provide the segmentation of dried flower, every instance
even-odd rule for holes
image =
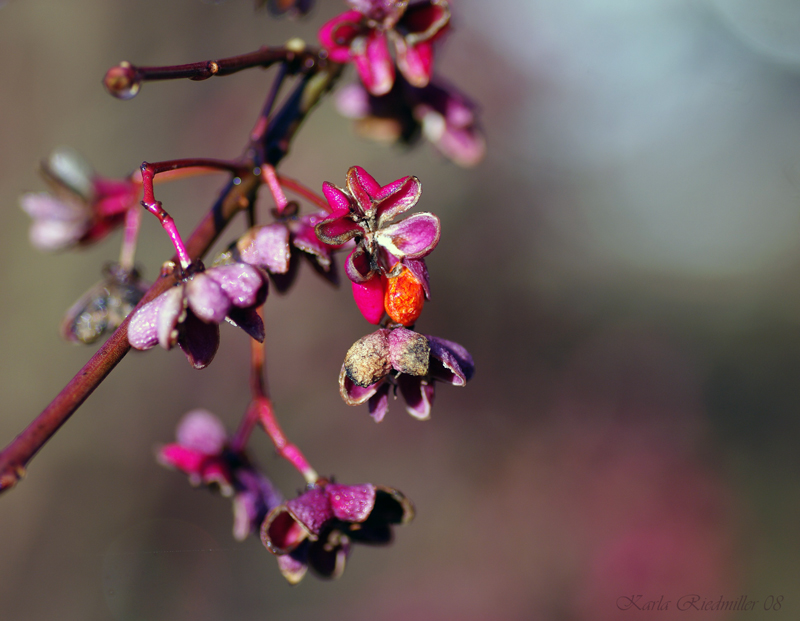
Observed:
[[[218,489],[223,496],[232,497],[234,517],[233,536],[238,540],[243,540],[250,534],[257,534],[266,515],[282,501],[282,497],[266,476],[255,468],[244,453],[231,451],[227,434],[223,424],[216,416],[206,410],[198,409],[185,414],[176,430],[176,443],[168,444],[158,449],[157,458],[162,465],[180,470],[188,475],[190,483],[195,486],[202,485]]]
[[[285,15],[291,18],[295,18],[307,14],[313,8],[314,0],[256,0],[255,5],[257,10],[265,6],[272,15],[281,16]]]
[[[391,488],[369,484],[353,485],[341,485],[322,480],[298,497],[288,501],[272,510],[263,523],[261,530],[262,541],[269,550],[278,556],[279,568],[289,582],[295,584],[302,580],[309,566],[319,577],[336,578],[343,573],[351,542],[378,545],[389,544],[392,539],[391,525],[409,523],[414,515],[413,504],[400,492]]]
[[[59,250],[78,244],[87,244],[102,238],[122,222],[126,211],[138,205],[141,195],[141,184],[131,179],[115,180],[98,177],[87,162],[72,149],[62,148],[53,152],[42,164],[42,174],[51,187],[52,193],[28,193],[21,197],[21,208],[35,220],[30,230],[30,238],[33,245],[42,250]]]
[[[333,61],[343,63],[353,61],[365,87],[372,95],[384,95],[391,90],[395,77],[394,66],[389,50],[389,41],[394,45],[398,69],[411,84],[418,87],[427,86],[432,73],[433,55],[433,42],[444,34],[449,23],[450,9],[446,0],[425,0],[411,4],[406,0],[348,0],[348,4],[354,9],[337,16],[322,26],[319,32],[319,39]]]
[[[169,350],[177,343],[195,368],[203,368],[211,362],[219,346],[219,323],[226,320],[240,327],[261,343],[264,338],[264,325],[256,310],[266,300],[268,284],[267,276],[258,268],[242,263],[234,263],[206,269],[199,262],[194,264],[185,278],[175,286],[140,308],[133,316],[128,328],[129,343],[136,349],[145,350],[154,347],[157,343]]]
[[[459,344],[436,337],[423,335],[402,327],[390,329],[380,329],[360,339],[348,350],[339,376],[340,394],[347,405],[358,405],[368,401],[369,411],[377,423],[381,421],[388,410],[388,399],[390,391],[399,387],[409,413],[416,418],[424,420],[429,418],[434,395],[434,381],[442,381],[457,386],[464,386],[474,373],[474,363],[470,354]]]
[[[435,249],[440,237],[440,222],[436,216],[427,212],[414,214],[397,223],[391,224],[392,220],[415,205],[421,195],[421,185],[417,177],[405,177],[382,187],[362,168],[355,166],[349,169],[346,178],[346,190],[327,182],[323,184],[323,192],[332,208],[331,216],[315,225],[317,237],[324,243],[338,246],[354,239],[356,246],[346,259],[345,271],[352,284],[354,298],[359,309],[367,320],[375,324],[379,323],[385,310],[386,278],[398,277],[406,267],[429,298],[427,271],[422,259]]]
[[[433,82],[422,88],[416,88],[400,77],[388,94],[379,97],[369,94],[360,84],[350,84],[339,90],[336,98],[337,108],[342,115],[356,121],[356,131],[365,137],[382,142],[412,144],[422,135],[447,158],[462,167],[470,167],[479,163],[484,157],[486,148],[485,141],[477,120],[477,107],[473,102],[453,88],[440,82]]]
[[[141,280],[139,272],[135,269],[128,271],[117,263],[107,264],[103,271],[104,278],[79,299],[67,312],[62,324],[61,332],[65,339],[86,344],[93,343],[105,333],[116,329],[140,301],[150,285]]]

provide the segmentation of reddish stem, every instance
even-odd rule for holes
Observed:
[[[164,210],[160,201],[155,200],[153,183],[155,175],[182,169],[200,168],[224,170],[234,173],[239,180],[247,168],[238,163],[219,160],[192,158],[194,159],[173,160],[151,164],[144,161],[140,167],[144,195],[141,205],[157,217],[172,242],[181,266],[185,270],[191,265],[191,258],[186,249],[172,217]]]
[[[266,363],[265,344],[251,340],[251,368],[250,383],[251,393],[253,398],[231,442],[231,448],[235,451],[243,450],[256,424],[260,422],[265,431],[272,441],[278,454],[294,466],[303,476],[308,484],[315,484],[319,477],[297,446],[288,441],[275,416],[266,381]],[[263,307],[257,310],[263,321]]]
[[[99,385],[130,349],[127,332],[130,315],[98,351],[53,400],[0,454],[0,492],[13,487],[24,473],[28,463],[42,447]],[[332,64],[323,75],[314,75],[311,71],[300,80],[294,91],[270,123],[264,141],[268,162],[274,166],[286,155],[291,139],[310,110],[339,77],[343,66]],[[189,257],[200,258],[205,254],[234,215],[252,204],[259,184],[259,177],[249,170],[239,176],[238,183],[231,180],[223,190],[219,198],[194,231],[185,246]],[[137,309],[168,289],[175,281],[175,274],[159,278],[141,300]]]
[[[326,212],[331,213],[332,209],[326,200],[317,194],[312,190],[300,182],[294,179],[281,174],[282,175],[278,175],[278,180],[281,186],[311,202]]]

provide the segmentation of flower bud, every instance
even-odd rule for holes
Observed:
[[[108,92],[115,97],[124,100],[132,99],[138,93],[141,86],[141,80],[137,75],[135,70],[128,62],[124,61],[120,65],[110,68],[103,79],[104,85]]]

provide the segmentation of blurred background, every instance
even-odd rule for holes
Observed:
[[[354,548],[343,578],[332,584],[312,578],[289,588],[259,540],[233,541],[230,504],[154,463],[154,447],[172,440],[176,423],[187,410],[205,406],[234,428],[247,403],[247,341],[241,332],[222,326],[222,349],[209,369],[193,372],[182,354],[158,349],[128,356],[34,460],[25,481],[0,499],[0,618],[12,620],[354,619],[589,620],[653,618],[760,619],[800,615],[800,183],[800,4],[789,0],[505,0],[453,0],[453,30],[436,58],[436,70],[480,103],[488,147],[486,160],[473,170],[458,169],[424,143],[410,150],[364,142],[328,100],[307,120],[281,170],[314,188],[326,180],[342,185],[347,167],[359,163],[383,183],[414,173],[425,187],[419,207],[442,217],[443,239],[428,261],[434,292],[417,329],[464,344],[475,357],[478,372],[466,390],[440,385],[430,422],[412,420],[397,401],[381,425],[339,399],[337,377],[344,354],[369,329],[345,288],[336,291],[306,268],[289,296],[272,295],[266,306],[270,384],[280,420],[319,471],[349,483],[370,482],[398,487],[417,504],[416,521],[398,530],[393,548]],[[269,88],[271,75],[257,69],[221,79],[148,84],[128,103],[110,98],[100,84],[106,69],[124,59],[139,65],[173,64],[231,56],[299,36],[313,43],[317,27],[346,7],[338,0],[320,0],[307,21],[274,20],[245,0],[215,3],[198,0],[13,0],[0,4],[0,396],[0,442],[7,443],[52,399],[95,350],[61,342],[57,329],[64,311],[99,278],[103,262],[117,258],[119,234],[85,251],[45,256],[27,243],[28,219],[18,207],[20,193],[44,190],[37,163],[56,146],[69,145],[85,155],[103,175],[121,177],[146,161],[198,156],[237,157]],[[212,176],[159,186],[157,194],[183,231],[191,230],[224,181]],[[138,260],[150,279],[172,251],[154,218],[145,218]],[[251,452],[289,496],[303,483],[257,433]],[[678,599],[684,596],[756,602],[748,612],[677,612]],[[628,600],[669,602],[667,611],[649,613],[627,605]],[[226,242],[244,229],[236,223]]]

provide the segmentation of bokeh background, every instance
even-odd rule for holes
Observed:
[[[0,500],[0,618],[9,620],[424,619],[492,620],[741,619],[795,618],[800,612],[800,41],[800,5],[792,0],[452,0],[454,29],[437,57],[436,70],[480,102],[489,151],[483,164],[468,172],[453,166],[425,144],[408,151],[358,139],[328,100],[307,120],[282,170],[316,188],[326,179],[342,185],[347,167],[359,163],[384,183],[414,173],[424,182],[420,207],[442,217],[443,239],[429,261],[434,295],[417,327],[465,345],[477,359],[477,375],[466,389],[440,387],[431,421],[420,424],[395,403],[381,425],[340,401],[335,380],[349,344],[369,331],[345,289],[334,290],[306,269],[291,294],[267,302],[270,384],[284,428],[320,471],[347,483],[369,481],[398,487],[415,501],[418,515],[389,549],[356,548],[339,582],[306,581],[289,588],[259,541],[233,542],[229,504],[155,464],[154,446],[171,440],[181,414],[199,406],[215,411],[232,429],[247,404],[247,344],[242,333],[223,327],[222,350],[210,368],[195,373],[177,351],[130,355],[33,461],[25,481]],[[141,162],[194,156],[237,157],[269,86],[270,74],[255,70],[218,80],[149,84],[129,103],[111,99],[99,83],[106,69],[124,59],[144,66],[221,58],[300,36],[314,42],[316,27],[345,7],[338,0],[320,0],[309,20],[297,23],[254,13],[251,1],[151,0],[11,0],[0,5],[0,442],[7,443],[62,387],[94,351],[62,343],[57,329],[64,310],[98,279],[102,263],[117,257],[119,234],[86,251],[47,256],[31,249],[18,195],[43,188],[36,164],[55,147],[68,144],[87,156],[104,176],[124,176]],[[223,181],[204,177],[158,187],[158,194],[184,231],[191,229]],[[145,219],[139,259],[149,277],[172,251],[153,218]],[[302,484],[259,434],[252,452],[288,495]],[[704,600],[753,600],[748,612],[678,612],[677,599],[693,594]],[[636,596],[670,606],[660,613],[622,607]]]

